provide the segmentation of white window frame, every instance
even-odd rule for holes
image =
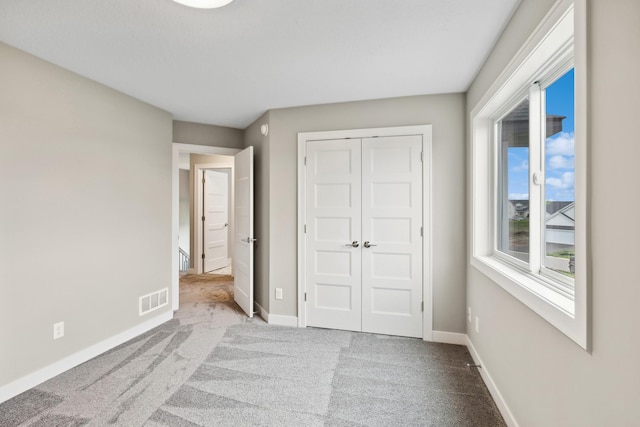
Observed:
[[[483,273],[586,350],[590,352],[589,317],[590,261],[588,247],[587,218],[588,194],[587,170],[586,81],[586,0],[559,0],[553,7],[506,68],[470,113],[471,147],[470,203],[471,207],[471,249],[470,264]],[[544,102],[544,94],[536,82],[544,89],[572,66],[574,67],[575,85],[575,244],[576,264],[573,284],[556,276],[541,265],[542,251],[531,250],[529,263],[524,263],[496,250],[498,162],[495,146],[495,123],[529,94],[531,108],[541,109]],[[540,241],[544,217],[540,218],[540,209],[530,209],[530,232]],[[530,181],[530,206],[540,207],[544,191],[544,183],[537,187]],[[541,169],[534,164],[542,164],[539,151],[530,160],[532,171]],[[538,132],[543,128],[532,123],[532,132]],[[534,134],[531,138],[541,137]]]

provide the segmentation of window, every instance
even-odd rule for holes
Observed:
[[[471,113],[472,175],[472,251],[471,264],[584,348],[588,350],[587,317],[587,282],[588,261],[586,223],[586,180],[585,69],[586,43],[584,0],[559,0],[536,31]]]
[[[542,282],[569,296],[573,296],[575,255],[574,244],[575,240],[574,143],[574,113],[575,107],[573,67],[571,62],[562,68],[560,77],[556,78],[557,71],[550,75],[556,79],[545,84],[545,79],[535,81],[529,88],[525,99],[516,103],[504,116],[495,121],[494,129],[495,175],[497,179],[495,240],[497,255],[513,265],[540,277]]]

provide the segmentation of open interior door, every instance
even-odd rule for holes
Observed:
[[[253,200],[254,196],[253,185],[253,148],[251,146],[235,155],[234,171],[235,189],[235,208],[234,213],[235,227],[233,263],[234,279],[234,293],[235,301],[249,317],[253,317],[254,295],[254,244],[256,240],[254,236]]]
[[[226,172],[222,172],[213,170],[205,170],[203,173],[203,249],[204,254],[203,265],[203,272],[205,273],[225,267],[229,265],[228,243],[229,201],[229,176]]]

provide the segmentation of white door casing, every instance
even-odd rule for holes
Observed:
[[[417,135],[370,138],[362,139],[362,331],[367,332],[416,337],[422,337],[422,200],[422,137]]]
[[[234,297],[236,302],[249,317],[253,317],[254,299],[254,245],[255,239],[254,235],[253,200],[254,195],[253,186],[253,147],[250,146],[239,153],[235,155],[234,180],[235,203],[234,216],[235,229],[233,262],[234,280]]]
[[[299,226],[298,243],[298,326],[316,325],[315,309],[317,284],[322,282],[316,273],[324,271],[322,265],[316,266],[316,250],[338,237],[315,226],[316,220],[334,222],[333,232],[341,234],[339,216],[325,212],[314,213],[316,196],[312,196],[313,184],[309,181],[316,180],[308,168],[316,168],[313,151],[323,151],[322,145],[338,143],[339,138],[362,147],[361,172],[361,219],[349,219],[350,225],[362,221],[359,232],[350,229],[352,235],[359,235],[359,247],[350,254],[351,267],[360,265],[361,293],[351,291],[352,296],[361,297],[361,323],[358,328],[342,323],[337,326],[325,323],[324,327],[359,330],[388,334],[421,337],[426,340],[433,339],[431,280],[431,125],[302,133],[298,134],[298,220]],[[332,267],[345,278],[346,269],[338,263],[332,263]],[[313,240],[323,234],[333,238]],[[357,277],[357,271],[349,274],[351,278]],[[333,168],[337,169],[340,163],[334,163]],[[368,249],[362,245],[369,241]],[[351,183],[358,181],[352,176]]]
[[[208,272],[228,266],[229,262],[228,241],[229,236],[228,232],[229,224],[229,175],[225,172],[213,170],[204,170],[203,175],[203,250],[204,255],[203,264],[203,272]]]
[[[343,139],[332,141],[309,141],[306,148],[307,158],[306,203],[308,236],[307,257],[307,325],[325,327],[336,329],[359,330],[361,325],[361,207],[360,203],[361,173],[360,140]]]
[[[174,142],[172,146],[172,242],[171,244],[173,253],[171,267],[171,303],[173,310],[178,310],[179,306],[179,179],[180,159],[182,154],[202,154],[209,155],[213,154],[233,156],[241,150],[237,149],[178,143]],[[196,262],[195,266],[201,265]],[[199,238],[194,240],[198,242]]]

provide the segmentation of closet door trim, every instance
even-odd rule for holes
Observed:
[[[307,291],[306,250],[306,170],[305,164],[307,141],[331,140],[351,138],[370,138],[392,136],[421,135],[423,144],[422,190],[423,194],[423,237],[422,241],[423,249],[423,302],[424,306],[423,317],[423,333],[422,338],[427,341],[433,341],[433,326],[432,267],[431,180],[432,168],[431,164],[432,142],[432,125],[411,126],[343,130],[320,132],[303,132],[298,134],[298,222],[297,226],[298,238],[298,260],[297,264],[298,272],[298,327],[307,327],[305,296]]]

